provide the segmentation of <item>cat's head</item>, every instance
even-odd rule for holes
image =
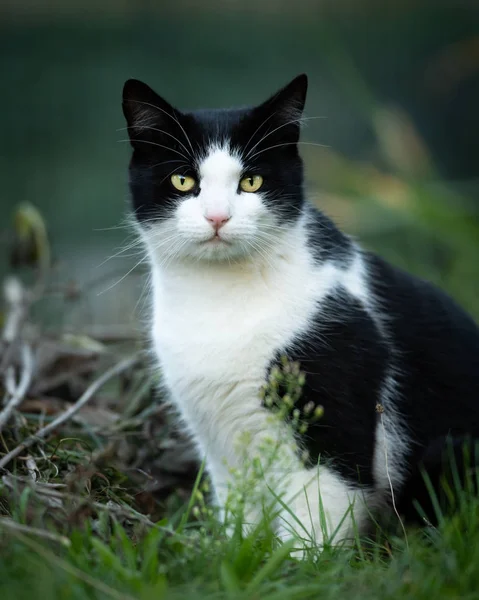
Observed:
[[[265,102],[253,108],[182,112],[172,106],[145,84],[135,80],[126,81],[123,92],[123,108],[133,152],[130,167],[130,186],[135,216],[150,250],[159,256],[213,260],[227,260],[261,253],[273,246],[277,239],[297,222],[303,203],[303,168],[297,145],[300,133],[300,121],[307,92],[307,76],[301,74]]]

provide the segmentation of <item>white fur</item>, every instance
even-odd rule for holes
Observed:
[[[409,437],[404,423],[395,406],[399,392],[398,380],[389,372],[383,385],[381,397],[381,406],[377,408],[380,412],[375,437],[376,438],[373,468],[377,488],[385,492],[385,497],[391,497],[394,503],[397,492],[406,477],[403,459],[409,449]]]
[[[373,462],[373,472],[375,480],[376,492],[375,505],[385,505],[385,500],[392,499],[394,504],[396,494],[405,478],[404,457],[409,449],[409,437],[406,426],[396,407],[397,398],[400,392],[400,374],[394,367],[389,367],[381,391],[380,403],[377,407],[378,413],[378,421],[375,433],[375,446]],[[358,247],[356,257],[348,276],[350,293],[361,301],[382,336],[389,339],[388,323],[381,308],[373,298],[368,289],[367,283],[368,279],[367,273],[360,249]]]
[[[305,224],[302,219],[292,228],[276,228],[273,237],[260,237],[261,232],[270,233],[273,219],[261,202],[261,194],[237,194],[237,187],[242,171],[241,162],[224,148],[214,148],[200,166],[201,192],[198,197],[188,197],[179,205],[175,219],[142,231],[151,261],[153,289],[153,341],[166,385],[180,414],[206,461],[219,504],[223,506],[232,477],[230,469],[241,469],[245,461],[240,439],[247,434],[249,458],[263,460],[262,447],[267,438],[280,442],[280,455],[273,468],[265,466],[264,482],[256,507],[252,501],[247,508],[247,518],[254,521],[259,517],[261,499],[268,495],[268,485],[281,497],[301,524],[301,528],[288,511],[281,510],[276,522],[278,534],[285,540],[292,536],[307,538],[321,544],[325,533],[320,516],[320,502],[324,508],[327,532],[338,540],[352,535],[352,518],[346,514],[352,502],[356,522],[360,528],[368,513],[362,495],[324,465],[312,470],[305,469],[296,454],[291,434],[262,407],[258,392],[276,350],[285,348],[300,332],[306,332],[324,297],[341,285],[362,302],[367,303],[368,292],[360,252],[348,269],[342,269],[332,262],[316,265],[306,245]],[[213,231],[203,215],[208,211],[227,211],[231,219],[221,231],[229,245],[216,242],[204,249]],[[382,466],[378,457],[376,470],[382,474]],[[172,243],[161,244],[166,235]]]
[[[205,159],[199,164],[200,186],[201,190],[198,196],[193,195],[185,196],[178,205],[175,217],[149,230],[147,237],[150,247],[162,244],[161,251],[162,260],[167,261],[180,252],[183,258],[217,260],[232,260],[243,257],[255,249],[264,248],[272,233],[275,222],[261,200],[261,193],[238,193],[238,187],[243,171],[240,159],[225,146],[213,146]],[[232,218],[221,229],[221,243],[214,239],[214,230],[206,217],[220,213]]]

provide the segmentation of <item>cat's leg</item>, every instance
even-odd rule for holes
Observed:
[[[303,548],[294,553],[299,558],[303,556],[305,547],[321,547],[326,543],[337,545],[353,540],[357,532],[363,531],[368,522],[369,512],[366,502],[367,496],[364,491],[347,483],[329,467],[322,465],[312,469],[301,469],[291,475],[289,492],[283,501],[287,507],[282,510],[278,517],[277,534],[282,541],[296,540],[295,548]]]
[[[211,453],[207,455],[208,469],[214,489],[216,504],[219,508],[220,521],[225,525],[227,535],[233,534],[240,522],[244,536],[258,530],[258,526],[264,531],[276,529],[276,517],[279,511],[277,499],[283,497],[285,490],[289,488],[290,474],[295,472],[301,464],[297,457],[297,446],[289,428],[283,422],[276,418],[268,411],[262,409],[254,414],[254,420],[242,429],[250,435],[235,435],[233,432],[228,440],[231,445],[228,454],[229,460],[218,458]],[[240,402],[240,406],[244,406],[246,402]]]
[[[230,480],[225,484],[216,486],[214,502],[218,510],[219,522],[225,526],[225,532],[228,537],[232,537],[235,533],[239,524],[244,538],[256,531],[258,527],[275,529],[275,522],[274,518],[275,502],[271,495],[261,481],[257,482],[255,490],[241,490],[234,482]],[[223,491],[228,487],[228,492]]]

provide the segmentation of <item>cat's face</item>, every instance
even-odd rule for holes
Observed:
[[[200,111],[185,114],[174,108],[143,83],[132,79],[125,84],[123,95],[123,109],[127,122],[133,153],[130,165],[130,185],[135,215],[149,249],[161,260],[187,258],[213,260],[227,260],[265,253],[281,235],[296,223],[303,203],[303,171],[297,145],[300,129],[300,120],[306,96],[307,78],[302,74],[260,106],[244,109]]]

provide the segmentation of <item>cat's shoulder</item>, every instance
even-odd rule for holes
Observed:
[[[330,261],[344,270],[352,266],[353,261],[357,257],[358,251],[357,247],[352,238],[339,229],[336,225],[330,218],[310,204],[306,204],[304,212],[304,219],[307,245],[315,262],[321,264]]]
[[[363,249],[357,241],[340,230],[331,219],[311,205],[305,210],[305,226],[307,245],[313,260],[319,267],[332,265],[338,274],[336,285],[348,291],[356,300],[360,300],[373,318],[386,322],[396,323],[396,334],[408,332],[413,336],[424,335],[432,336],[437,340],[451,336],[455,339],[469,340],[471,348],[479,347],[479,327],[471,316],[447,293],[434,283],[410,273],[392,264],[377,254]]]

